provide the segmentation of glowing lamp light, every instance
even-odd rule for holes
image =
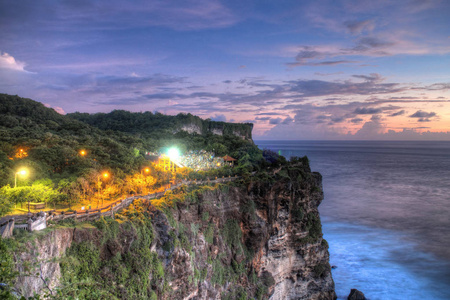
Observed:
[[[170,148],[168,151],[168,155],[171,160],[177,160],[180,155],[179,150],[175,148]]]
[[[109,174],[105,172],[105,173],[102,174],[105,179],[109,177]]]
[[[17,186],[17,175],[19,175],[23,176],[27,175],[28,171],[26,169],[23,169],[19,170],[19,171],[15,173],[14,184],[15,189]]]
[[[145,171],[147,173],[151,170],[149,168],[145,168],[144,172]]]
[[[85,156],[87,154],[85,150],[82,150],[79,152],[81,156]]]

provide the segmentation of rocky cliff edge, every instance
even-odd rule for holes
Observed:
[[[74,228],[56,228],[29,242],[22,252],[15,255],[21,274],[16,281],[15,287],[22,295],[30,296],[34,293],[77,297],[82,299],[93,293],[115,299],[336,299],[329,261],[328,244],[322,237],[318,206],[323,198],[320,173],[311,173],[306,162],[298,161],[274,170],[255,174],[239,179],[232,184],[197,187],[184,187],[165,198],[172,206],[163,205],[158,209],[146,202],[137,202],[126,211],[116,216],[116,220],[101,220],[93,225]],[[86,292],[86,282],[97,287]]]

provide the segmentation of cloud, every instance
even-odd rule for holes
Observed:
[[[217,0],[203,0],[185,1],[181,0],[167,1],[159,0],[151,1],[139,0],[128,2],[125,6],[121,0],[111,0],[107,2],[96,1],[60,2],[56,4],[51,1],[45,1],[25,3],[15,3],[11,5],[0,5],[0,27],[6,28],[18,28],[22,27],[34,30],[36,26],[44,30],[71,30],[75,28],[79,30],[105,30],[155,26],[169,28],[180,31],[186,31],[213,28],[225,28],[237,23],[240,19],[237,14]],[[23,26],[23,19],[27,20]]]
[[[384,81],[385,78],[384,78],[380,75],[376,73],[372,73],[368,75],[352,75],[352,77],[360,79],[363,79],[368,82],[380,82]]]
[[[428,118],[420,118],[419,117],[418,122],[430,122],[432,121]]]
[[[405,114],[405,110],[400,110],[400,111],[393,113],[390,115],[388,115],[392,117],[395,116],[404,115]]]
[[[381,115],[373,115],[370,120],[365,122],[362,118],[351,118],[348,123],[340,123],[336,127],[332,119],[338,121],[339,117],[333,117],[332,115],[348,109],[355,105],[362,105],[362,103],[350,104],[332,105],[325,107],[317,107],[307,104],[303,105],[301,109],[297,110],[295,116],[295,122],[281,122],[263,134],[260,138],[278,140],[282,139],[293,140],[301,139],[308,140],[328,139],[333,140],[446,140],[450,141],[450,131],[446,132],[432,132],[428,131],[424,132],[417,131],[428,128],[422,126],[414,128],[401,128],[397,130],[390,129]],[[356,131],[349,129],[362,123],[364,124]],[[345,120],[345,117],[340,118]]]
[[[9,54],[5,52],[0,52],[1,53],[0,58],[0,70],[1,68],[5,69],[9,69],[13,70],[26,72],[25,68],[24,70],[25,64],[25,63],[18,61],[15,58]]]
[[[170,27],[170,28],[182,31],[203,29],[210,28],[221,28],[230,26],[238,22],[238,17],[232,11],[217,0],[198,0],[194,1],[176,1],[175,5],[172,1],[158,1],[156,5],[150,5],[151,9],[147,11],[147,21],[151,24]]]
[[[258,113],[255,115],[267,115],[271,116],[276,115],[282,115],[284,114],[273,112],[261,112],[263,113]]]
[[[328,66],[361,62],[364,58],[371,57],[382,57],[398,55],[415,55],[438,54],[446,54],[450,53],[450,46],[438,41],[431,41],[427,43],[416,41],[404,31],[394,31],[390,32],[386,32],[361,36],[350,42],[338,44],[304,45],[287,47],[283,50],[287,53],[296,53],[294,62],[285,63],[289,67],[310,66]]]
[[[436,113],[434,112],[428,112],[430,113],[420,110],[418,110],[413,114],[408,117],[413,118],[428,118],[436,116]]]
[[[362,21],[348,21],[344,22],[344,26],[348,28],[349,31],[353,34],[360,34],[364,31],[369,31],[369,32],[373,31],[373,30],[375,26],[373,21],[371,20],[366,20]]]
[[[349,80],[344,82],[334,82],[318,80],[304,80],[290,81],[291,86],[287,90],[297,92],[304,96],[312,97],[310,96],[337,95],[342,95],[346,94],[361,95],[394,93],[402,91],[408,88],[400,86],[398,83],[380,83],[384,80],[378,75],[374,75],[372,76],[367,76],[367,79],[363,82],[354,82]]]
[[[332,49],[334,48],[325,46],[324,47],[316,46],[300,46],[297,54],[295,58],[295,62],[285,64],[291,67],[306,66],[330,66],[342,64],[353,63],[357,63],[357,61],[349,60],[335,60],[317,61],[327,58],[332,58],[336,56],[341,56],[336,53],[340,50],[336,49]]]
[[[144,76],[128,76],[106,75],[87,75],[76,78],[68,79],[68,84],[73,88],[77,88],[79,92],[90,95],[95,94],[113,95],[115,96],[135,91],[139,91],[144,93],[147,91],[153,91],[152,95],[144,95],[145,98],[150,99],[170,99],[170,94],[166,92],[175,89],[168,86],[185,83],[185,77],[172,76],[158,73]]]
[[[354,134],[354,137],[365,140],[368,139],[368,140],[373,139],[373,136],[378,136],[382,134],[385,130],[385,126],[380,122],[379,118],[372,118],[371,121],[365,122],[363,126]]]
[[[382,109],[380,108],[358,108],[353,112],[356,114],[376,114],[382,112]]]
[[[258,121],[265,121],[263,122],[268,121],[269,121],[273,118],[269,117],[256,117],[255,120]]]
[[[211,120],[215,121],[226,122],[227,119],[225,115],[223,114],[217,114],[213,117],[210,117]]]
[[[287,65],[292,67],[301,66],[330,66],[342,64],[357,63],[359,63],[359,61],[345,60],[339,60],[335,61],[325,61],[313,63],[306,63],[302,62],[294,63],[287,63]]]
[[[367,37],[363,37],[358,40],[356,46],[350,49],[350,53],[353,52],[360,55],[368,52],[372,55],[381,56],[386,56],[391,55],[389,51],[385,48],[395,45],[395,42],[392,42],[378,38],[378,37],[369,36]]]
[[[294,119],[290,117],[286,117],[283,121],[282,124],[289,124],[295,121]]]
[[[425,87],[422,89],[431,90],[449,90],[450,88],[450,82],[448,83],[436,83]]]
[[[59,107],[53,107],[54,110],[58,113],[62,115],[65,115],[66,114],[63,108]]]
[[[174,108],[191,110],[198,109],[212,112],[216,109],[221,112],[234,111],[240,111],[245,107],[249,111],[258,111],[260,117],[265,115],[274,116],[274,112],[260,113],[265,110],[275,107],[286,112],[277,112],[281,117],[300,107],[304,110],[304,106],[298,105],[315,97],[331,96],[335,103],[341,103],[347,99],[343,96],[368,95],[373,96],[377,94],[391,94],[408,90],[409,86],[402,86],[397,83],[384,83],[385,79],[379,74],[373,73],[366,75],[353,75],[352,78],[362,80],[358,81],[349,79],[344,81],[305,80],[301,79],[275,83],[257,78],[244,78],[239,82],[250,90],[246,93],[235,93],[231,92],[221,93],[209,91],[199,91],[189,92],[181,87],[177,89],[163,87],[172,82],[177,85],[188,80],[183,78],[159,77],[162,85],[153,87],[153,92],[144,94],[125,103],[129,104],[148,103],[155,101],[172,100],[180,103]],[[375,99],[366,103],[354,103],[344,111],[331,115],[328,121],[336,123],[348,118],[353,118],[359,114],[374,114],[401,108],[396,106],[376,107],[378,105],[396,101]],[[105,104],[126,104],[121,100],[113,98],[101,100]],[[155,81],[142,79],[143,85]],[[122,81],[127,82],[131,79],[126,78]],[[201,90],[205,87],[200,87],[196,90]],[[338,95],[344,97],[333,97]]]
[[[45,106],[49,108],[52,108],[54,110],[58,113],[62,115],[65,115],[66,114],[64,110],[62,109],[64,108],[58,107],[53,107],[49,104],[47,103],[43,103],[44,105]]]
[[[413,118],[417,118],[418,120],[416,121],[421,122],[431,122],[430,118],[437,116],[438,115],[434,112],[428,112],[430,113],[420,110],[418,110],[413,114],[408,117]]]
[[[360,118],[353,118],[355,119],[351,119],[350,122],[356,124],[358,124],[362,122],[364,120]]]
[[[269,124],[274,125],[279,124],[284,120],[281,118],[271,118],[269,122]]]
[[[326,73],[316,72],[315,71],[314,75],[321,76],[327,76],[338,75],[343,74],[345,73],[341,71],[341,72]]]

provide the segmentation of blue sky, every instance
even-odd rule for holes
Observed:
[[[207,0],[187,1],[0,1],[0,92],[18,95],[40,101],[60,112],[108,112],[115,109],[135,111],[158,111],[169,114],[185,112],[216,120],[254,123],[254,137],[261,139],[450,139],[450,1],[401,0],[395,1],[230,1]]]

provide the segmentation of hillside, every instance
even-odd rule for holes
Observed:
[[[68,205],[80,203],[80,198],[84,199],[117,197],[122,193],[129,192],[133,193],[142,190],[142,182],[154,182],[155,188],[182,174],[162,174],[160,170],[152,170],[152,181],[149,176],[139,177],[143,168],[151,167],[144,155],[148,152],[165,153],[168,148],[175,147],[182,153],[192,150],[206,150],[217,156],[229,155],[240,160],[237,168],[233,169],[234,173],[250,172],[260,168],[263,159],[262,152],[256,147],[251,139],[251,124],[230,124],[206,120],[190,115],[166,116],[159,114],[117,111],[107,114],[82,114],[62,115],[38,102],[16,96],[0,94],[0,216],[8,213],[12,207],[28,201],[35,202],[43,201]],[[230,176],[232,170],[212,170],[210,176],[218,176],[218,171]],[[187,170],[183,176],[193,175],[194,178],[207,175]],[[99,175],[106,173],[111,174],[102,185]],[[23,169],[29,170],[25,176],[17,176],[17,172]]]
[[[108,114],[93,114],[77,113],[64,116],[36,101],[15,96],[0,94],[0,186],[10,182],[11,175],[19,162],[7,158],[14,158],[21,149],[26,150],[27,156],[20,160],[21,165],[32,165],[39,170],[35,179],[44,178],[66,173],[63,177],[71,175],[78,176],[86,172],[86,168],[98,167],[119,170],[126,174],[136,172],[144,162],[144,155],[146,151],[161,152],[167,147],[176,146],[182,151],[203,149],[214,152],[218,155],[228,154],[238,158],[250,147],[256,151],[251,139],[251,124],[232,124],[204,120],[189,114],[180,114],[176,116],[167,116],[157,113],[133,113],[125,111],[114,111]],[[82,159],[78,155],[79,149],[85,149],[92,155]],[[237,138],[233,133],[242,135],[244,139]],[[182,129],[195,128],[191,133]]]
[[[105,132],[82,122],[60,114],[38,102],[16,96],[0,94],[0,164],[1,168],[0,179],[0,186],[11,182],[15,170],[20,167],[31,167],[35,170],[33,179],[79,176],[86,173],[87,169],[96,168],[120,169],[127,173],[133,172],[143,162],[143,157],[136,154],[135,149],[145,149],[144,141],[131,135],[117,132]],[[83,159],[78,153],[81,149],[85,149],[91,154]],[[19,154],[22,149],[24,155]]]
[[[103,130],[112,130],[138,134],[156,139],[168,134],[174,134],[183,131],[200,135],[216,134],[217,135],[228,135],[240,137],[246,140],[251,140],[253,124],[249,123],[229,123],[212,121],[208,119],[204,120],[194,115],[181,113],[175,116],[164,115],[160,113],[144,112],[134,113],[122,110],[115,110],[110,113],[102,113],[90,114],[78,112],[67,115],[73,118],[79,120]]]

